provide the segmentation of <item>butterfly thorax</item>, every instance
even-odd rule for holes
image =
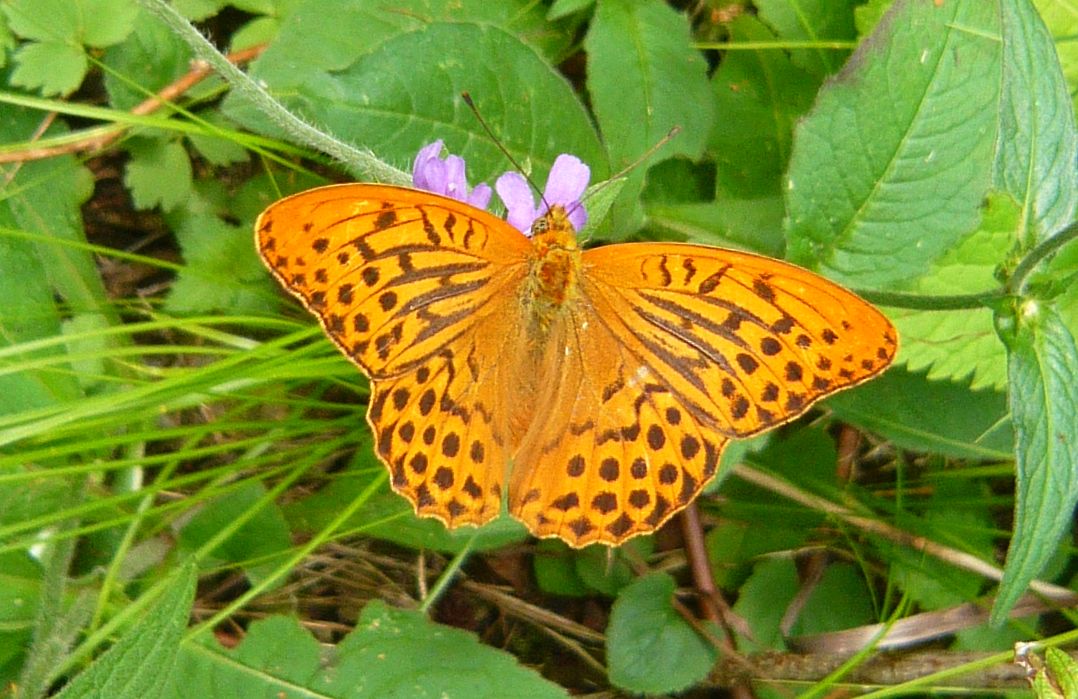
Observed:
[[[577,288],[580,269],[581,251],[577,243],[576,234],[563,207],[554,204],[545,215],[536,221],[532,228],[532,239],[534,254],[531,266],[529,300],[539,329],[546,330],[556,314],[567,302],[571,301]]]

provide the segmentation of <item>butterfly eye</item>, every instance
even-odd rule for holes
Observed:
[[[533,222],[531,232],[532,236],[538,235],[547,231],[549,227],[547,216],[544,216],[537,219]]]

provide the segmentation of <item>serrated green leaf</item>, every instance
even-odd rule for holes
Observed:
[[[1041,668],[1034,676],[1031,683],[1035,699],[1070,699],[1061,693],[1051,682],[1045,671]]]
[[[688,20],[664,3],[653,0],[600,0],[585,39],[588,62],[588,88],[593,109],[615,170],[628,165],[663,138],[676,126],[682,130],[652,160],[663,159],[679,154],[694,158],[699,157],[705,145],[714,117],[714,107],[706,75],[706,63],[693,45]],[[647,170],[642,165],[627,175],[628,182],[612,214],[621,231],[629,232],[640,216],[639,197]]]
[[[1015,197],[1022,209],[1024,227],[1019,238],[1024,250],[1032,247],[1071,222],[1078,204],[1078,138],[1073,107],[1050,35],[1030,3],[1023,1],[1002,3],[1003,70],[1001,99],[999,113],[1001,138],[997,155],[995,179],[996,186]]]
[[[128,142],[127,147],[131,155],[124,177],[124,182],[130,191],[136,208],[147,209],[159,206],[166,211],[177,207],[187,201],[192,191],[192,171],[189,158],[183,147],[178,143],[155,139],[136,139]]]
[[[102,48],[121,41],[133,29],[138,10],[135,0],[8,0],[2,8],[7,16],[12,30],[23,38],[45,42],[65,43],[71,45],[85,45]]]
[[[1001,622],[1032,579],[1041,572],[1072,522],[1072,514],[1078,498],[1078,385],[1074,378],[1078,370],[1078,347],[1073,336],[1052,307],[1033,300],[1026,300],[1013,310],[1014,316],[999,316],[1000,332],[1009,349],[1009,400],[1016,439],[1016,502],[1013,535],[992,616],[993,622]]]
[[[19,229],[37,237],[34,241],[5,236],[0,239],[0,286],[5,302],[0,307],[0,345],[16,344],[61,335],[60,308],[74,309],[96,318],[96,326],[104,329],[115,316],[92,255],[76,246],[86,241],[79,211],[92,186],[87,172],[69,155],[24,163],[17,169],[0,202],[0,227]],[[0,413],[27,409],[74,399],[80,395],[79,382],[61,361],[50,367],[0,376],[0,386],[6,399],[0,402]],[[4,106],[0,108],[0,141],[28,141],[40,124],[40,113]],[[9,358],[12,362],[62,355],[68,350],[61,345]],[[54,125],[45,135],[64,132],[61,125]]]
[[[153,699],[159,697],[175,666],[181,640],[191,609],[197,579],[195,565],[184,565],[178,569],[161,596],[116,643],[87,669],[77,676],[57,695],[58,699],[92,699],[103,697],[118,699]]]
[[[1061,650],[1054,647],[1047,647],[1045,651],[1045,659],[1046,665],[1055,683],[1062,691],[1063,697],[1078,697],[1078,662]]]
[[[78,3],[70,0],[7,0],[0,8],[8,19],[8,23],[12,31],[19,36],[29,40],[60,43],[69,42],[74,43],[77,39]]]
[[[247,161],[249,152],[241,145],[226,134],[214,135],[190,134],[188,137],[191,144],[200,155],[213,165],[224,166]],[[226,129],[233,128],[233,125],[221,116],[219,111],[214,110],[199,116],[208,123]]]
[[[853,8],[855,3],[850,0],[799,0],[795,3],[788,0],[754,0],[761,20],[773,28],[778,36],[783,40],[820,42],[850,39],[855,37]],[[838,70],[847,53],[825,46],[812,49],[796,49],[789,52],[794,63],[811,74],[821,78]]]
[[[653,573],[637,580],[622,590],[613,606],[607,630],[607,659],[610,681],[615,685],[630,692],[655,694],[680,691],[705,678],[717,659],[717,650],[697,633],[674,608],[672,603],[675,587],[674,579],[664,573]]]
[[[532,176],[541,182],[558,153],[572,152],[591,166],[593,179],[601,179],[606,173],[604,152],[584,107],[562,76],[529,45],[497,27],[483,23],[430,23],[417,30],[392,36],[346,68],[333,74],[305,73],[290,65],[287,77],[273,73],[280,82],[270,84],[271,90],[287,90],[286,103],[311,121],[346,141],[365,145],[390,162],[411,163],[420,147],[442,137],[450,151],[467,159],[471,182],[491,179],[508,169],[505,157],[459,99],[462,91],[470,92],[479,110],[507,149],[521,163],[534,165]],[[225,112],[240,123],[256,128],[266,127],[265,118],[234,102]],[[514,96],[524,94],[543,94],[542,106]],[[402,71],[401,56],[412,57]]]
[[[174,228],[182,250],[185,264],[171,288],[165,307],[168,312],[176,314],[198,314],[224,310],[238,314],[263,312],[268,299],[274,298],[273,284],[269,280],[250,242],[249,228],[229,224],[210,214],[184,215]]]
[[[902,345],[900,358],[911,371],[928,370],[928,378],[964,383],[972,378],[970,387],[974,389],[989,388],[1000,390],[1006,385],[1006,352],[995,333],[990,308],[956,310],[932,310],[890,309],[889,315],[898,327]],[[998,287],[996,272],[1006,252],[1012,249],[1019,224],[1020,211],[1012,198],[993,194],[987,199],[980,227],[934,263],[929,271],[914,281],[910,290],[926,295],[954,295],[982,293]]]
[[[1078,32],[1078,6],[1057,0],[1033,0],[1033,3],[1052,36],[1065,79],[1071,94],[1075,95],[1078,84],[1078,43],[1072,39]]]
[[[855,286],[870,287],[917,276],[930,263],[976,226],[980,206],[990,180],[997,126],[996,115],[1000,78],[999,11],[996,1],[939,3],[899,0],[840,72],[820,93],[815,106],[797,128],[788,181],[787,253],[792,260]]]
[[[235,649],[227,650],[208,637],[199,648],[186,651],[163,696],[178,699],[196,696],[226,696],[242,699],[272,696],[312,696],[358,699],[466,698],[471,699],[543,699],[567,696],[562,689],[521,666],[508,654],[480,644],[471,633],[433,623],[418,612],[394,609],[377,600],[366,605],[354,631],[331,651],[322,652],[317,641],[292,618],[274,616],[251,624],[243,641]]]
[[[68,94],[77,88],[82,81],[88,66],[87,58],[80,47],[60,43],[46,42],[31,42],[21,47],[14,55],[15,68],[11,76],[12,84],[40,91],[44,94]]]
[[[147,99],[148,93],[156,92],[190,70],[191,52],[189,46],[161,23],[148,16],[144,16],[135,29],[123,42],[109,48],[101,59],[111,70],[105,72],[104,81],[112,106],[122,110],[128,110]]]
[[[134,29],[136,20],[139,16],[140,12],[137,0],[76,0],[81,9],[81,26],[78,36],[80,43],[97,48],[104,48],[123,41]]]
[[[839,418],[882,435],[900,447],[916,451],[941,454],[955,458],[987,460],[1007,460],[1013,456],[1013,436],[1009,420],[1006,396],[1001,392],[986,390],[971,391],[967,386],[947,381],[930,381],[922,374],[909,372],[893,366],[884,375],[854,390],[843,392],[828,399],[827,405]]]

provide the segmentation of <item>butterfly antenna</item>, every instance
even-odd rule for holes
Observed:
[[[621,170],[609,178],[609,180],[615,180],[624,176],[641,165],[644,162],[650,158],[658,151],[664,147],[680,133],[681,127],[676,125],[670,129],[666,135],[650,147],[650,148]]]
[[[549,208],[549,203],[545,201],[541,190],[513,155],[509,152],[500,139],[493,131],[481,114],[474,102],[469,92],[463,90],[461,97],[465,104],[470,108],[477,120],[491,140],[501,151],[515,168],[526,180],[532,188],[539,196],[545,205]]]

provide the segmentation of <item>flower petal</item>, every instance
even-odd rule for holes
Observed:
[[[500,176],[496,182],[495,188],[507,210],[506,220],[512,225],[526,234],[530,232],[531,225],[536,218],[538,213],[535,207],[533,196],[529,183],[520,173],[509,171]]]
[[[567,208],[572,204],[578,202],[586,189],[590,176],[590,169],[578,158],[569,154],[562,154],[557,157],[550,170],[544,192],[543,198],[550,205],[559,204]]]
[[[467,196],[468,188],[465,176],[465,161],[460,156],[454,155],[449,155],[445,160],[445,188],[443,192],[446,196],[463,201],[465,201]]]
[[[466,203],[481,209],[486,210],[490,202],[493,192],[492,188],[485,183],[479,183],[467,198]]]
[[[433,163],[440,163],[440,155],[444,146],[443,140],[439,139],[432,143],[421,148],[417,154],[413,164],[413,186],[424,190],[431,191],[430,184],[430,168]]]

